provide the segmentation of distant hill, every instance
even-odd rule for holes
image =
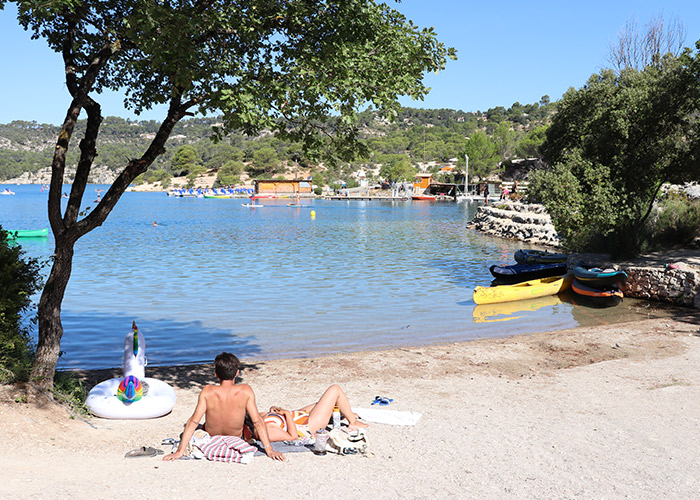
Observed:
[[[364,111],[358,116],[361,132],[371,152],[370,157],[339,167],[329,173],[333,176],[343,176],[363,165],[369,168],[388,161],[397,155],[408,156],[412,164],[432,163],[439,164],[461,156],[467,136],[480,129],[492,136],[500,123],[506,122],[512,134],[513,146],[500,160],[506,160],[515,156],[518,148],[536,128],[548,123],[554,107],[545,96],[542,102],[528,105],[513,104],[510,108],[498,107],[482,112],[466,112],[449,109],[428,109],[402,108],[394,123],[382,118],[374,111]],[[235,133],[216,145],[210,140],[212,128],[220,119],[214,117],[187,119],[177,124],[167,144],[167,150],[151,167],[150,171],[162,171],[178,175],[173,165],[173,156],[184,144],[194,148],[199,165],[209,171],[215,171],[232,158],[244,162],[252,162],[257,151],[264,148],[273,149],[273,161],[280,163],[276,173],[282,172],[296,161],[303,167],[312,170],[319,167],[301,155],[300,145],[282,141],[268,132],[252,139]],[[0,182],[18,177],[26,172],[32,174],[50,166],[52,153],[60,126],[18,120],[7,124],[0,124]],[[95,172],[118,172],[129,160],[140,156],[158,129],[159,122],[127,120],[115,117],[106,117],[102,123]],[[77,143],[72,143],[68,152],[67,166],[75,166],[78,159]],[[80,137],[86,120],[80,120],[74,137]]]

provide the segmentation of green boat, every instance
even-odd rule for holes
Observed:
[[[48,237],[48,228],[44,228],[37,230],[10,230],[6,231],[8,240],[13,240],[21,238],[44,238]]]

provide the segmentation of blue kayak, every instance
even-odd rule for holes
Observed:
[[[550,263],[546,264],[517,264],[504,266],[492,265],[489,269],[492,275],[501,282],[507,283],[512,283],[531,280],[541,278],[566,274],[567,270],[567,263]]]
[[[580,263],[572,269],[575,277],[580,283],[596,289],[607,289],[613,287],[624,288],[627,278],[627,274],[623,271],[611,269],[603,269]]]
[[[546,251],[534,250],[526,250],[522,249],[515,252],[514,257],[517,263],[522,264],[536,264],[567,263],[568,254],[552,253]]]

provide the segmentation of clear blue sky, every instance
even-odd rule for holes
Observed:
[[[404,0],[400,3],[388,2],[421,27],[434,26],[440,40],[458,50],[458,61],[449,61],[445,72],[428,75],[425,82],[433,89],[423,102],[404,99],[402,105],[429,108],[447,108],[476,111],[498,106],[508,107],[516,101],[523,104],[536,102],[545,94],[555,101],[570,87],[581,87],[590,75],[607,65],[606,58],[609,46],[628,18],[636,18],[640,26],[662,13],[666,20],[676,17],[684,24],[687,32],[686,45],[691,46],[700,38],[700,0],[592,0],[575,2],[564,0],[512,0],[475,2],[470,0]],[[0,85],[4,102],[0,107],[0,124],[18,119],[57,124],[62,123],[69,100],[62,76],[63,70],[61,56],[50,51],[42,40],[34,40],[17,25],[15,5],[8,5],[0,14],[0,65],[3,69]],[[98,98],[103,108],[103,115],[145,119],[160,119],[164,114],[163,109],[147,112],[138,117],[123,108],[119,95],[103,95]]]

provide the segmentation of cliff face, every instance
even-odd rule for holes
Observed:
[[[470,226],[477,230],[493,236],[519,240],[528,243],[558,247],[561,246],[560,238],[555,229],[543,205],[507,201],[503,202],[494,202],[490,205],[479,207]]]

